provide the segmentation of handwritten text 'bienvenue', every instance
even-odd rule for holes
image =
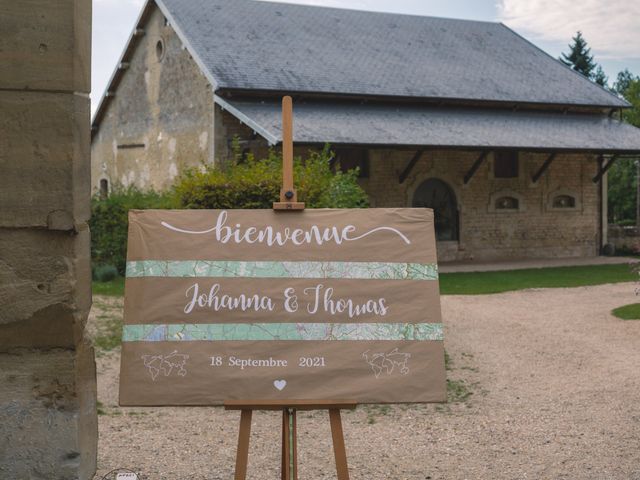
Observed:
[[[195,235],[214,233],[217,241],[224,244],[231,242],[238,244],[242,243],[253,244],[265,244],[269,246],[283,246],[287,244],[292,244],[296,246],[315,244],[320,245],[327,243],[333,243],[340,245],[345,242],[359,240],[378,231],[388,231],[396,234],[407,244],[411,244],[410,240],[401,232],[393,227],[381,226],[359,234],[356,233],[357,229],[354,225],[347,225],[341,228],[336,226],[324,227],[313,225],[306,229],[285,227],[280,231],[275,230],[271,225],[261,228],[251,226],[244,228],[238,223],[233,227],[226,225],[228,217],[227,211],[221,211],[214,226],[206,230],[196,231],[179,228],[163,221],[161,225],[166,228],[176,232]]]

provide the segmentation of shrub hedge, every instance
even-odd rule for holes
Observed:
[[[124,276],[126,263],[126,248],[128,224],[128,210],[135,209],[178,208],[172,193],[163,194],[152,191],[142,191],[134,187],[124,188],[115,187],[108,197],[104,200],[95,195],[92,200],[92,215],[89,223],[91,231],[91,250],[92,260],[96,271],[105,266],[112,265],[116,267],[119,274]]]
[[[208,166],[189,169],[183,172],[172,189],[165,193],[128,188],[114,188],[108,198],[100,199],[97,195],[92,199],[91,238],[91,251],[95,267],[114,265],[120,275],[124,275],[126,264],[126,247],[128,223],[128,210],[134,209],[192,208],[201,209],[250,209],[271,208],[273,202],[278,200],[282,179],[282,157],[272,151],[265,160],[256,160],[250,154],[245,160],[236,154],[236,164],[222,169]],[[357,181],[358,170],[333,172],[330,165],[331,152],[327,145],[321,152],[311,152],[307,159],[295,158],[294,163],[294,178],[299,200],[305,202],[308,208],[362,208],[368,206],[368,197]]]
[[[182,208],[199,208],[222,209],[241,208],[248,209],[271,208],[273,202],[278,200],[282,181],[282,157],[272,151],[266,159],[256,160],[250,154],[245,160],[225,169],[210,167],[186,170],[175,185],[174,192]],[[331,151],[327,145],[321,152],[310,152],[308,159],[295,158],[294,163],[294,179],[299,201],[305,202],[308,208],[360,208],[368,206],[368,197],[357,182],[358,170],[352,170],[345,173],[338,171],[334,173],[330,166]]]

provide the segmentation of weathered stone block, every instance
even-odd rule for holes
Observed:
[[[0,172],[0,227],[42,227],[57,230],[73,230],[74,226],[88,220],[90,213],[90,152],[89,99],[83,95],[28,92],[0,91]]]
[[[36,479],[83,480],[90,479],[96,469],[97,430],[95,368],[93,349],[82,343],[76,351],[61,349],[38,351],[22,349],[0,354],[0,433],[0,479]]]
[[[91,25],[91,0],[21,0],[0,2],[0,66],[0,88],[78,92],[90,93]]]
[[[72,348],[82,340],[82,333],[91,304],[91,286],[89,232],[86,226],[77,233],[57,231],[53,232],[42,229],[0,229],[0,306],[0,351],[18,347],[63,347]]]

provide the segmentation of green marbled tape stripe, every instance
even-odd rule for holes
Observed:
[[[436,264],[376,262],[339,262],[329,261],[325,262],[303,261],[298,262],[280,261],[169,261],[148,260],[127,262],[126,277],[209,277],[282,278],[345,279],[417,280],[437,280],[438,272]]]
[[[145,342],[164,341],[214,341],[311,340],[318,341],[346,340],[373,341],[377,340],[412,341],[434,341],[443,340],[443,325],[438,323],[272,323],[228,323],[224,324],[177,324],[161,325],[147,324],[125,325],[123,331],[123,342],[141,341]]]

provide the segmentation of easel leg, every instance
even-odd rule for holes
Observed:
[[[297,480],[297,440],[296,409],[285,408],[283,411],[282,436],[282,453],[281,476],[281,480]]]
[[[248,456],[252,414],[252,410],[242,410],[241,413],[238,442],[235,473],[234,480],[245,480],[246,476],[248,461]]]
[[[349,480],[349,476],[344,439],[341,418],[341,414],[339,409],[330,409],[329,412],[335,459],[338,480]]]
[[[282,427],[282,452],[281,475],[281,480],[290,480],[289,473],[289,439],[290,441],[289,432],[289,426],[288,411],[285,407],[283,410]]]
[[[294,408],[291,412],[291,454],[292,458],[291,467],[291,474],[292,480],[297,480],[297,417],[297,413]]]

